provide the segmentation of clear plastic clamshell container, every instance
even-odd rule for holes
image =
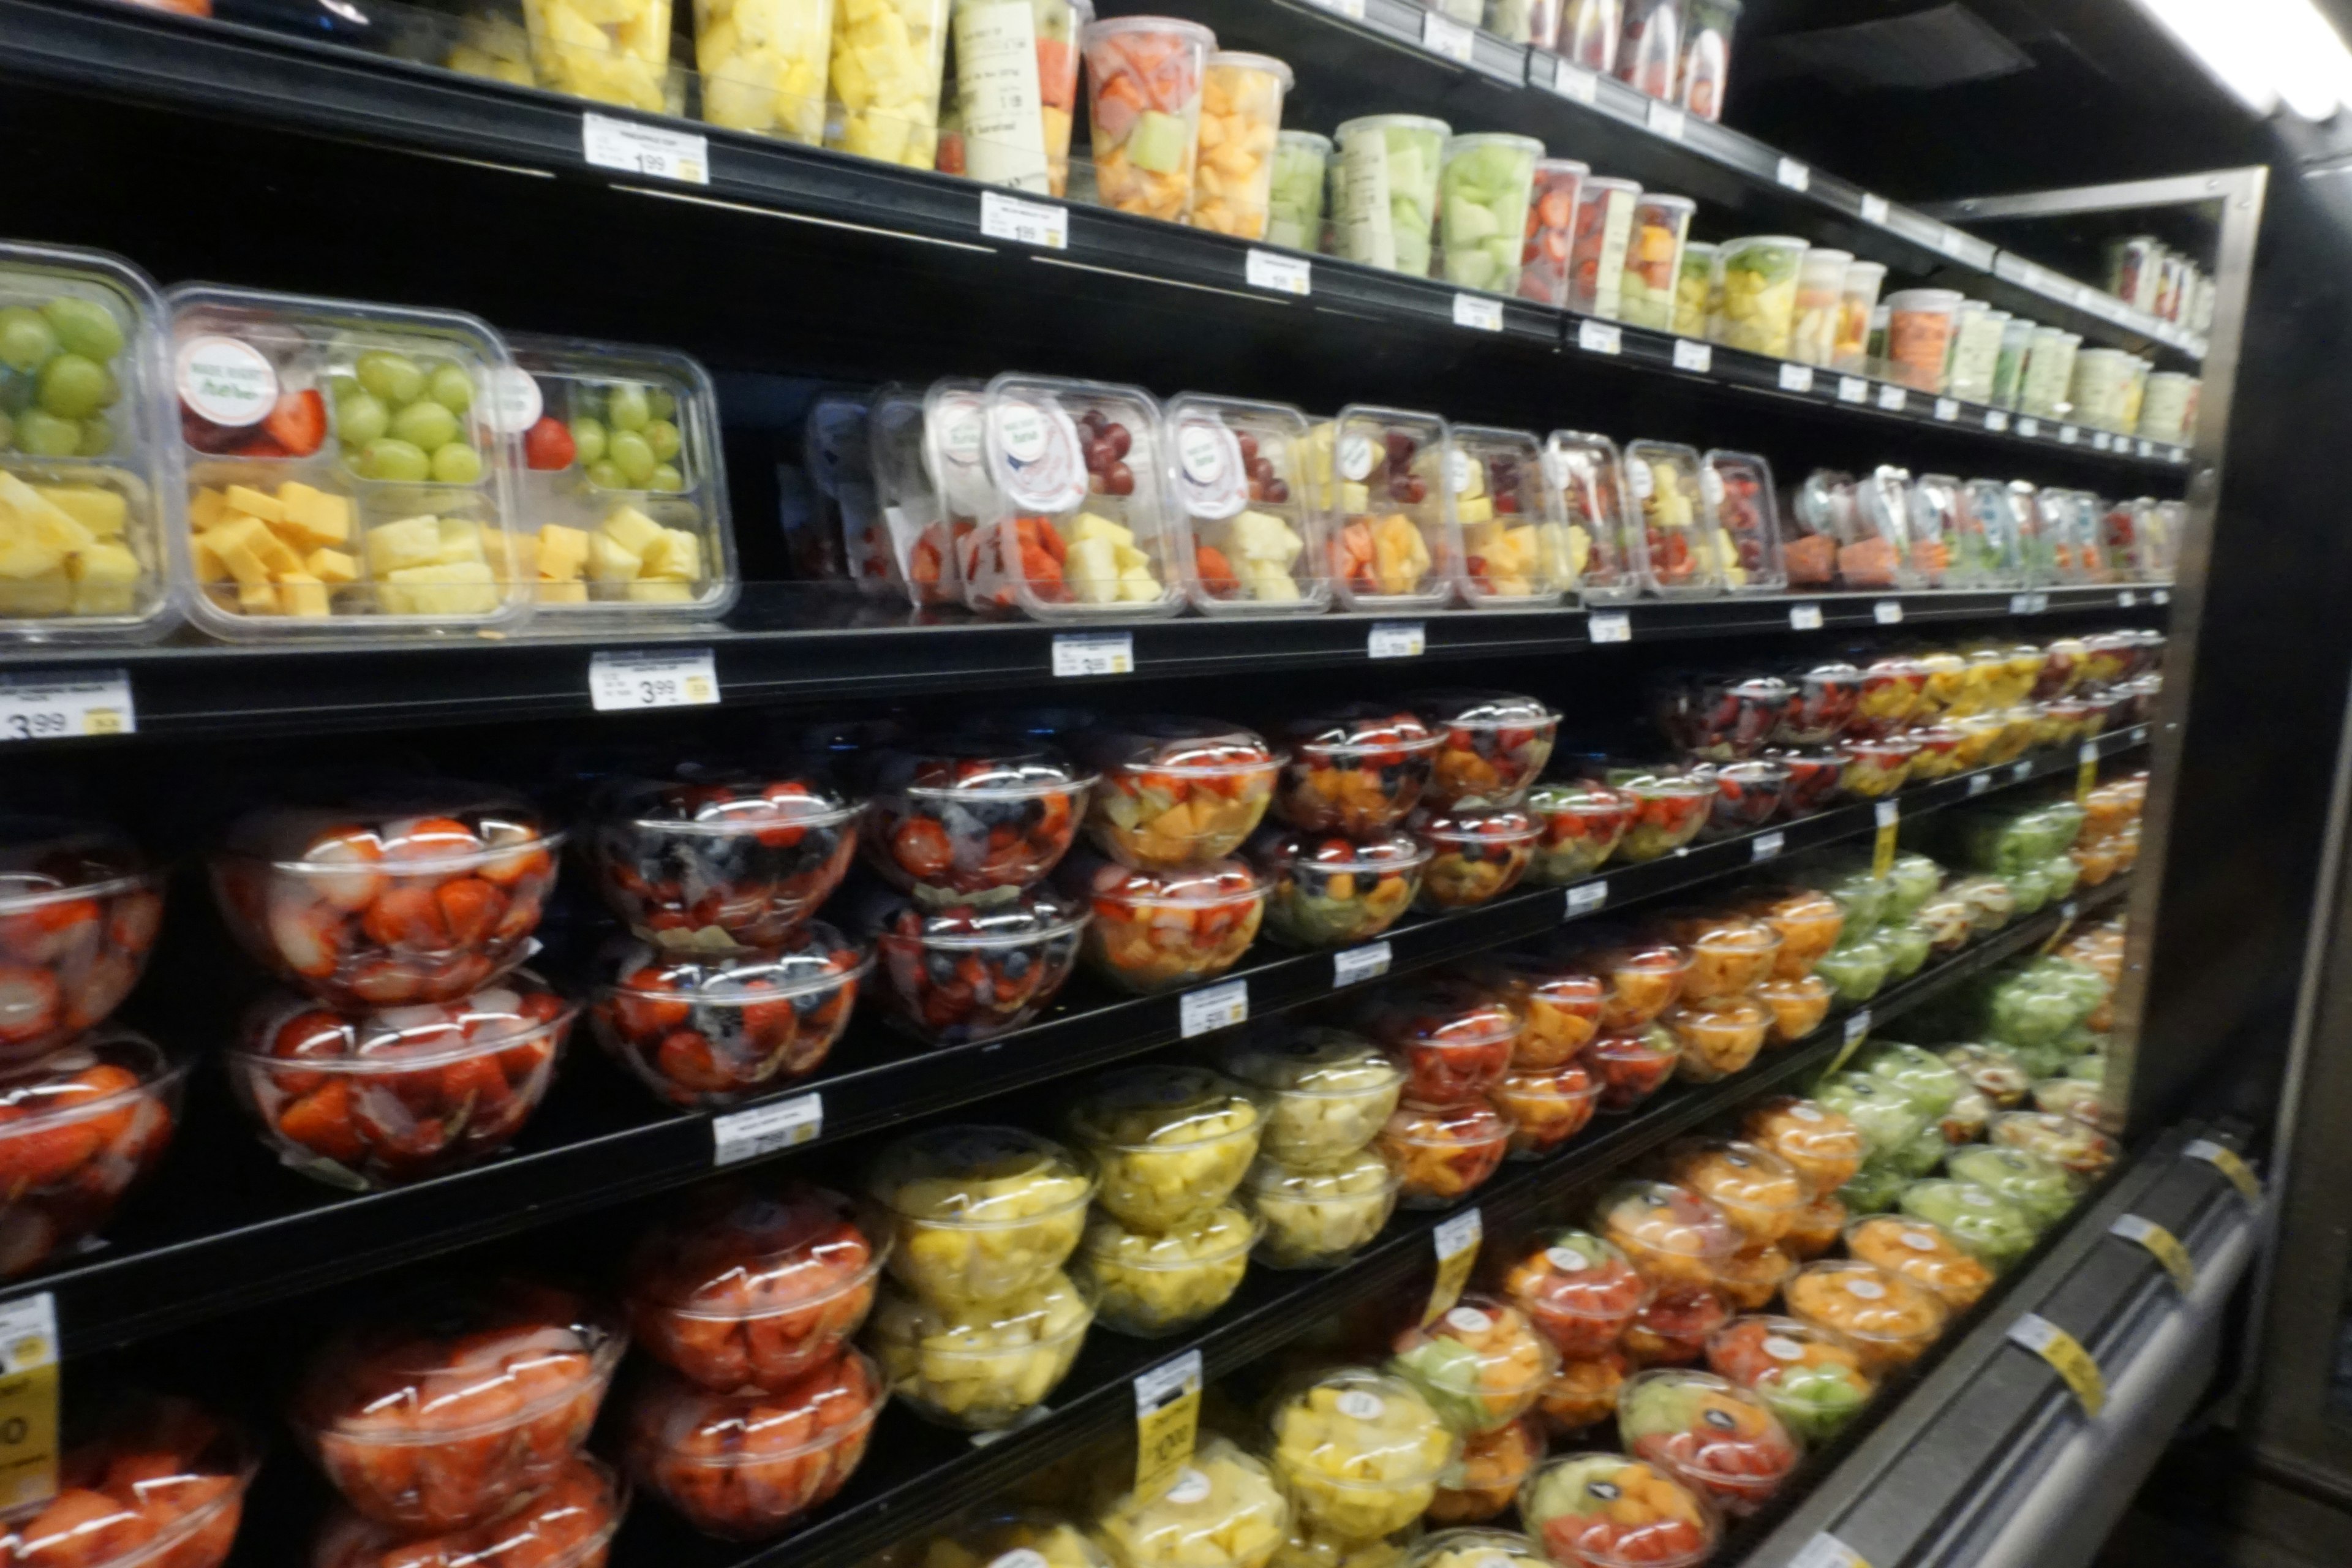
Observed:
[[[1557,604],[1576,576],[1568,530],[1560,512],[1558,491],[1543,481],[1541,448],[1531,433],[1456,425],[1444,469],[1463,548],[1456,580],[1462,597],[1472,606]]]
[[[1633,504],[1640,508],[1646,560],[1644,584],[1651,593],[1668,598],[1712,597],[1722,592],[1724,586],[1713,507],[1707,506],[1701,480],[1702,464],[1698,452],[1686,446],[1637,440],[1625,447],[1623,465]]]
[[[1923,586],[1923,574],[1917,564],[1910,536],[1910,476],[1907,469],[1883,464],[1855,485],[1855,504],[1849,532],[1843,540],[1837,554],[1839,581],[1849,589],[1912,589]]]
[[[988,384],[983,447],[991,483],[990,510],[961,560],[967,602],[975,611],[1016,611],[1045,620],[1150,617],[1175,615],[1184,604],[1174,558],[1171,475],[1160,405],[1141,389],[1007,373]]]
[[[1555,492],[1567,534],[1570,580],[1569,585],[1586,604],[1626,602],[1639,595],[1648,563],[1644,531],[1630,522],[1621,456],[1616,444],[1605,436],[1562,430],[1551,432],[1545,444],[1541,466],[1547,483]]]
[[[1330,528],[1331,584],[1343,608],[1353,610],[1442,608],[1451,596],[1460,539],[1444,468],[1451,436],[1445,420],[1437,415],[1352,405],[1310,433],[1309,464]]]
[[[513,544],[522,445],[495,412],[521,384],[503,338],[471,315],[187,283],[171,289],[173,390],[179,403],[190,553],[196,587],[188,607],[199,626],[227,640],[502,629],[527,619],[537,598]]]
[[[1726,586],[1734,594],[1778,593],[1788,587],[1788,572],[1783,562],[1774,481],[1769,460],[1759,456],[1713,448],[1705,455],[1700,476],[1702,497],[1714,513]]]
[[[1994,589],[2012,586],[2021,579],[2021,569],[2009,518],[1999,509],[1988,516],[1973,504],[1960,481],[1949,475],[1924,474],[1916,481],[1910,497],[1915,556],[1932,548],[1940,570],[1937,585],[1958,589]]]
[[[897,503],[906,510],[905,529],[912,537],[907,570],[910,593],[922,605],[964,604],[967,592],[966,576],[988,535],[982,524],[994,515],[995,495],[987,463],[984,438],[986,387],[978,381],[942,377],[924,391],[919,454],[922,477],[928,485],[928,505],[919,503],[911,472],[901,493],[911,499],[894,503],[890,480],[882,479],[882,502],[886,508]],[[935,581],[926,570],[922,552],[927,546],[944,554]],[[879,458],[883,449],[880,431],[869,437],[869,449]]]
[[[841,574],[862,593],[874,597],[895,597],[897,560],[881,531],[874,496],[868,432],[873,395],[866,391],[835,387],[819,393],[809,408],[803,429],[803,468],[814,495],[812,513],[803,525],[832,536],[822,547],[828,557],[839,560]],[[795,525],[785,522],[788,537]]]
[[[535,601],[549,622],[578,613],[709,621],[722,616],[740,594],[714,386],[700,363],[673,350],[525,336],[509,344],[523,374],[503,384],[494,416],[502,430],[521,436],[524,465],[511,542],[519,573],[534,584]],[[845,543],[857,563],[860,544],[849,528],[851,482],[864,493],[864,514],[872,516],[871,481],[862,469],[841,476]]]
[[[1332,590],[1326,573],[1325,513],[1307,475],[1308,423],[1302,412],[1287,405],[1187,393],[1175,397],[1165,410],[1171,475],[1173,546],[1187,599],[1203,614],[1242,616],[1321,612],[1329,606]]]
[[[151,279],[130,263],[102,253],[25,245],[0,245],[0,639],[45,642],[145,642],[165,635],[183,615],[184,554],[179,529],[165,521],[177,475],[178,450],[167,431],[163,301]]]
[[[875,550],[887,552],[887,566],[877,556],[876,576],[860,578],[862,584],[877,581],[900,589],[918,609],[962,602],[952,533],[925,461],[925,395],[912,387],[892,383],[875,391],[867,418],[865,445],[870,469],[876,520]]]

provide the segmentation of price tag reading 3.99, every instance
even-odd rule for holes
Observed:
[[[592,656],[589,682],[593,706],[600,712],[716,705],[721,700],[711,649],[698,648],[671,651],[598,652]]]
[[[128,674],[118,669],[74,676],[33,673],[0,678],[0,743],[131,733],[137,728]]]

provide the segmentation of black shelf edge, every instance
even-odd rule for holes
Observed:
[[[711,648],[723,703],[741,704],[932,696],[944,691],[1039,686],[1053,677],[1055,642],[1078,628],[959,616],[929,624],[841,593],[769,584],[750,588],[729,626],[631,631],[242,647],[185,641],[151,647],[12,649],[0,655],[0,675],[24,680],[123,671],[131,684],[137,734],[21,742],[33,747],[136,745],[138,738],[323,732],[593,714],[588,674],[593,653],[616,647]],[[1133,676],[1067,678],[1071,691],[1124,679],[1260,675],[1370,662],[1371,628],[1407,620],[1423,627],[1425,652],[1409,664],[1381,661],[1383,671],[1425,663],[1578,655],[1594,647],[1593,617],[1623,616],[1624,632],[1608,642],[1680,640],[1778,632],[1802,637],[1795,624],[1818,610],[1824,633],[2168,609],[2168,584],[2008,590],[1752,595],[1575,608],[1436,612],[1416,616],[1337,614],[1246,619],[1188,617],[1087,628],[1132,637]]]
[[[1669,1140],[1769,1092],[1792,1086],[1835,1060],[1845,1043],[1843,1014],[1809,1037],[1718,1084],[1672,1088],[1625,1118],[1599,1122],[1544,1161],[1507,1167],[1467,1202],[1444,1211],[1401,1211],[1379,1241],[1340,1268],[1307,1275],[1255,1270],[1210,1327],[1188,1337],[1145,1342],[1110,1333],[1093,1333],[1072,1373],[1050,1400],[1048,1414],[982,1446],[887,1410],[864,1465],[841,1495],[816,1517],[774,1540],[749,1549],[693,1534],[654,1499],[636,1508],[614,1545],[615,1562],[664,1562],[694,1568],[851,1568],[879,1550],[998,1495],[1027,1474],[1090,1446],[1118,1443],[1133,1421],[1132,1378],[1181,1354],[1198,1350],[1209,1379],[1232,1372],[1298,1338],[1330,1312],[1425,1287],[1434,1260],[1431,1232],[1449,1216],[1475,1205],[1490,1237],[1535,1217],[1541,1206],[1595,1183]],[[2046,909],[1871,1000],[1872,1025],[1901,1016],[1961,981],[2045,941],[2069,916]],[[2128,879],[2118,878],[2075,900],[2074,917],[2096,911],[2122,898]]]
[[[170,1160],[190,1168],[200,1152],[184,1146],[170,1156],[158,1191],[141,1194],[101,1247],[0,1289],[0,1302],[49,1294],[66,1355],[85,1354],[701,1178],[716,1169],[712,1116],[659,1111],[633,1083],[574,1068],[509,1152],[478,1166],[386,1192],[346,1194],[277,1171],[244,1121],[216,1098],[201,1155],[223,1163],[223,1179],[197,1190],[172,1187]],[[893,1039],[887,1058],[823,1074],[751,1106],[819,1096],[822,1131],[799,1149],[836,1142],[1182,1041],[1181,992],[1064,1009],[1030,1027],[989,1042],[931,1051],[874,1031],[851,1039]],[[1778,857],[1859,837],[1876,829],[1875,806],[1863,802],[1772,828],[1780,847],[1759,856],[1759,834],[1694,846],[1670,858],[1606,869],[1604,900],[1571,917],[1563,888],[1521,890],[1478,909],[1414,921],[1386,934],[1392,974],[1538,935],[1570,921],[1746,872]],[[1286,953],[1270,945],[1212,984],[1247,984],[1252,1016],[1276,1014],[1346,990],[1330,952]],[[2073,772],[2079,755],[2061,750],[1902,792],[1899,808],[1913,815]],[[2146,742],[2146,726],[2097,738],[2100,757],[2118,756]],[[593,1050],[583,1035],[569,1048]]]

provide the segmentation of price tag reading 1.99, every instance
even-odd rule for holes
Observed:
[[[1423,1319],[1424,1326],[1436,1321],[1457,1303],[1475,1267],[1483,1237],[1483,1224],[1480,1211],[1474,1206],[1439,1224],[1433,1231],[1435,1256],[1435,1276],[1431,1296]]]

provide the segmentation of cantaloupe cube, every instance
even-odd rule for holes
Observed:
[[[331,584],[349,584],[357,580],[357,563],[355,558],[345,552],[322,547],[312,552],[303,562],[303,571],[309,575],[323,583]]]
[[[541,581],[537,586],[538,600],[542,604],[584,604],[588,602],[588,586],[585,582],[575,579],[560,581]]]
[[[627,584],[625,595],[630,602],[646,603],[691,602],[694,596],[693,587],[689,582],[666,578],[646,578]]]
[[[118,543],[100,542],[67,560],[67,574],[73,584],[72,612],[79,615],[122,615],[131,612],[140,574],[139,562],[127,548]]]
[[[485,527],[481,531],[485,555],[499,580],[532,581],[537,577],[538,542],[534,536]]]
[[[57,616],[68,613],[71,603],[71,584],[61,563],[47,571],[16,578],[0,577],[0,616]]]
[[[439,520],[439,560],[441,563],[484,563],[488,561],[480,525],[467,519],[445,516]]]
[[[443,547],[438,518],[431,515],[422,515],[382,524],[366,531],[366,551],[369,565],[380,576],[405,569],[437,563]]]
[[[188,512],[192,528],[200,532],[215,526],[226,516],[226,509],[223,490],[211,487],[200,487],[190,500]]]
[[[231,573],[207,538],[199,534],[190,541],[193,564],[198,582],[209,584],[227,580]]]
[[[281,531],[289,536],[289,542],[303,549],[349,544],[352,532],[351,503],[344,496],[324,492],[295,480],[280,486],[278,498],[284,510]]]
[[[330,593],[324,583],[304,572],[295,572],[286,575],[279,585],[279,595],[284,612],[289,616],[316,618],[328,616],[331,613]]]
[[[266,582],[245,583],[240,585],[237,595],[239,608],[247,615],[277,615],[279,610],[278,592],[275,584]]]
[[[400,569],[389,574],[387,584],[405,595],[409,614],[454,616],[488,614],[498,609],[499,591],[488,563],[478,562],[438,563]]]
[[[243,586],[268,586],[272,573],[258,553],[257,546],[263,541],[278,543],[263,521],[250,517],[236,517],[208,531],[205,538],[230,574]]]
[[[83,485],[33,486],[34,490],[43,499],[79,521],[91,534],[100,539],[119,538],[123,532],[127,522],[127,500],[120,491],[98,486]]]
[[[588,568],[591,577],[599,582],[632,582],[640,575],[642,568],[641,557],[608,532],[601,530],[590,538]]]
[[[697,536],[686,531],[666,529],[643,557],[643,573],[648,577],[690,582],[698,577],[700,569],[699,540]]]
[[[227,509],[258,518],[266,522],[276,523],[284,521],[286,514],[285,507],[279,500],[252,487],[231,483],[226,489],[224,499]]]
[[[544,581],[555,583],[579,579],[586,563],[589,550],[589,536],[585,531],[555,524],[546,524],[541,529],[536,538],[537,575]]]
[[[642,558],[664,531],[661,525],[637,509],[625,505],[617,508],[604,520],[599,531],[611,539],[634,557]]]

